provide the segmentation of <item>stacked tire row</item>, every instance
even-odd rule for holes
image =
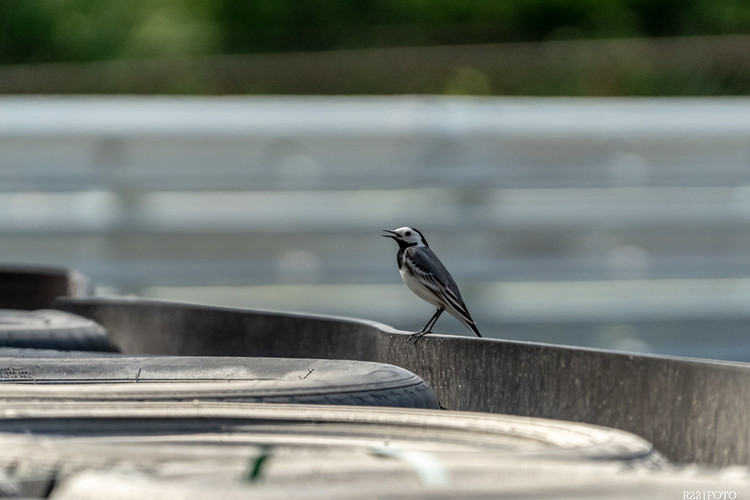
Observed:
[[[0,497],[77,499],[98,498],[308,498],[541,498],[663,498],[678,491],[716,489],[719,478],[723,489],[750,494],[750,476],[735,471],[732,476],[672,467],[647,441],[623,431],[579,423],[507,415],[443,410],[425,380],[404,368],[377,362],[294,357],[184,356],[119,351],[118,339],[89,318],[50,308],[54,296],[86,297],[91,288],[80,275],[59,270],[7,269],[1,273],[0,352]],[[329,328],[342,328],[337,323],[323,322]]]

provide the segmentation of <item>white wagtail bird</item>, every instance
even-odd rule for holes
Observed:
[[[432,328],[442,313],[446,310],[466,326],[479,337],[481,336],[462,298],[459,290],[453,278],[434,252],[430,248],[421,232],[411,227],[402,227],[394,230],[383,230],[388,233],[381,236],[393,238],[399,246],[397,254],[397,262],[400,274],[407,287],[418,296],[436,307],[436,312],[422,329],[412,335],[408,339],[414,338],[415,342],[425,335],[431,332]]]

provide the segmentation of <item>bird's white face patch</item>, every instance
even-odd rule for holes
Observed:
[[[425,240],[419,231],[413,228],[409,227],[402,227],[395,230],[394,231],[400,240],[406,243],[411,244],[426,244]]]

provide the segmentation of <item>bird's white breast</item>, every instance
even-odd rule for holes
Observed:
[[[406,265],[403,268],[399,270],[402,279],[409,289],[418,296],[429,303],[435,306],[439,306],[440,302],[434,294],[413,275],[406,270]]]

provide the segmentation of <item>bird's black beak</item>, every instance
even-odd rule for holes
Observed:
[[[392,234],[384,234],[380,236],[396,239],[397,239],[398,236],[396,232],[391,230],[383,229],[384,232],[390,233]]]

